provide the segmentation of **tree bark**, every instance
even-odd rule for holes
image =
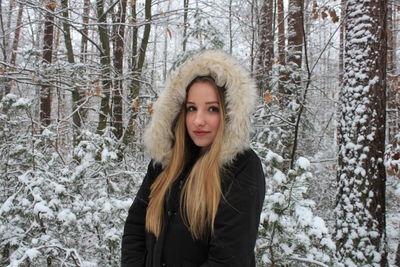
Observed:
[[[255,14],[256,7],[254,6],[257,4],[257,0],[252,0],[251,3],[251,24],[252,28],[251,29],[252,33],[251,42],[250,61],[250,67],[251,73],[254,73],[255,63],[255,51],[256,33],[256,25],[258,24],[257,21]]]
[[[304,0],[290,0],[288,6],[287,39],[287,51],[285,69],[282,79],[282,84],[280,87],[280,100],[283,106],[287,106],[295,94],[296,95],[301,84],[301,74],[302,60],[303,42],[304,38],[303,33],[304,14],[303,10],[304,4]]]
[[[21,3],[20,2],[17,16],[17,20],[16,27],[14,37],[12,45],[12,52],[10,61],[10,65],[15,65],[16,63],[16,52],[18,49],[20,37],[20,33],[22,24],[23,6],[25,6]]]
[[[53,12],[55,8],[55,2],[51,2],[46,5],[47,11],[45,18],[44,31],[44,35],[43,44],[44,42],[43,51],[43,63],[47,66],[52,63],[53,39],[54,40],[53,36],[54,28],[54,17]],[[42,126],[45,127],[49,126],[51,122],[51,116],[52,94],[52,87],[48,83],[48,81],[45,81],[45,85],[42,86],[40,93],[40,121]]]
[[[301,68],[302,61],[303,37],[303,14],[304,0],[289,0],[288,15],[288,53],[287,57],[288,62],[294,63],[296,68]],[[298,83],[300,79],[293,79]]]
[[[339,84],[342,85],[343,79],[344,63],[343,59],[344,55],[344,36],[345,22],[344,22],[346,18],[345,17],[346,0],[341,0],[341,14],[340,18],[341,20],[340,31],[339,36],[340,34],[339,47]]]
[[[232,18],[233,20],[232,11],[232,0],[229,0],[229,23],[228,21],[229,27],[229,53],[232,54],[233,46],[233,40],[232,23]]]
[[[77,85],[72,90],[72,111],[73,133],[73,145],[76,146],[78,145],[80,141],[79,137],[80,133],[80,129],[82,125],[82,118],[80,110],[80,106],[83,101],[83,95],[80,91],[80,89]],[[68,23],[69,17],[69,7],[68,0],[61,0],[61,5],[63,10],[62,15],[65,19],[63,23],[63,29],[65,46],[67,51],[67,56],[69,64],[75,64],[75,60],[73,48],[72,43],[70,28],[70,24]]]
[[[164,48],[163,55],[164,59],[163,66],[163,80],[165,83],[168,72],[167,66],[168,64],[168,48],[169,50],[168,43],[168,36],[171,37],[169,29],[167,27],[164,35]],[[169,27],[170,20],[169,16],[166,21],[166,25],[168,25]],[[168,9],[169,11],[171,7],[171,3],[169,0],[168,5]],[[186,12],[187,12],[187,10],[183,11]],[[184,22],[185,24],[185,20],[184,18]],[[184,15],[185,17],[185,12]],[[187,17],[187,14],[186,15]],[[154,59],[153,60],[154,62]]]
[[[132,71],[136,68],[138,49],[138,27],[135,25],[136,26],[132,27],[132,41],[131,54],[132,52],[131,59],[131,63],[130,68]],[[131,10],[132,22],[136,23],[137,16],[136,11],[136,2],[135,0],[132,4],[131,2]]]
[[[399,242],[396,253],[395,260],[395,266],[400,266],[400,240]],[[399,236],[400,238],[400,233]]]
[[[152,20],[151,10],[152,0],[146,0],[145,5],[145,14],[146,24],[144,29],[143,36],[140,47],[139,52],[138,60],[132,71],[133,73],[133,78],[129,87],[130,92],[128,96],[130,104],[135,100],[139,95],[142,71],[144,64],[148,42],[150,34],[151,26],[151,18]],[[129,120],[124,134],[123,143],[126,145],[130,143],[135,134],[135,124],[137,113],[132,103],[129,109]]]
[[[90,0],[84,0],[83,16],[82,18],[83,26],[82,33],[83,33],[81,38],[80,59],[81,63],[86,63],[87,59],[88,43],[88,37],[87,39],[88,33],[88,27],[90,11]]]
[[[296,149],[297,135],[298,129],[303,108],[300,106],[305,104],[305,94],[306,86],[302,85],[301,78],[303,73],[302,66],[304,39],[304,30],[303,26],[304,22],[304,0],[290,0],[288,4],[287,27],[287,52],[284,63],[279,70],[279,83],[277,95],[277,108],[284,119],[281,123],[280,132],[283,133],[280,141],[282,145],[281,152],[281,156],[285,159],[290,159],[291,163],[295,161],[294,157]],[[285,164],[284,170],[290,168],[291,164]]]
[[[110,107],[109,103],[110,99],[110,92],[112,84],[111,79],[111,69],[110,46],[110,41],[108,32],[107,21],[107,15],[104,11],[104,0],[97,0],[96,4],[98,23],[99,23],[98,28],[101,45],[102,50],[100,52],[100,61],[102,69],[102,81],[101,98],[99,118],[97,129],[97,134],[102,134],[107,125],[108,117],[110,114]]]
[[[259,91],[259,95],[262,96],[265,92],[270,90],[270,82],[271,78],[272,62],[274,54],[274,40],[273,19],[273,0],[264,0],[262,3],[260,16],[259,35],[258,62],[257,65],[256,75],[258,86]]]
[[[115,39],[115,44],[116,48],[114,52],[114,64],[116,79],[113,92],[112,99],[113,106],[112,117],[112,123],[114,127],[114,133],[117,139],[121,138],[123,134],[123,105],[122,101],[123,89],[123,66],[124,46],[125,28],[126,14],[127,0],[120,0],[119,7],[117,15],[117,27]]]
[[[188,26],[188,14],[189,0],[184,0],[184,8],[183,25],[184,29],[183,34],[183,40],[182,47],[184,53],[186,50],[187,38],[188,38],[187,34]]]
[[[0,23],[2,38],[1,43],[2,41],[1,51],[3,55],[4,60],[8,61],[7,60],[7,40],[6,33],[4,25],[3,14],[3,5],[2,0],[0,0]],[[0,100],[2,96],[0,93]]]
[[[16,63],[16,58],[17,56],[16,51],[18,50],[20,37],[20,33],[22,25],[23,9],[24,5],[20,2],[17,16],[16,27],[14,34],[14,38],[12,44],[12,48],[10,60],[10,65],[14,66]],[[2,95],[0,95],[0,99],[1,101],[3,95],[5,96],[11,92],[11,88],[10,79],[5,77],[3,81],[4,91]],[[4,60],[7,61],[6,48],[6,44],[7,42],[3,40],[4,50]],[[1,15],[1,22],[3,28],[2,14]],[[0,12],[2,12],[1,7],[1,2],[0,5]],[[14,71],[14,68],[11,68],[10,71]],[[2,29],[3,33],[5,33],[4,29]],[[3,37],[6,38],[6,36]]]
[[[339,187],[336,206],[336,235],[337,253],[339,260],[347,265],[353,263],[357,266],[387,265],[385,226],[385,190],[386,174],[383,162],[385,147],[386,95],[386,60],[387,50],[386,43],[387,39],[386,24],[387,2],[383,0],[371,1],[348,1],[346,10],[347,18],[345,29],[346,40],[345,45],[343,86],[341,100],[342,105],[339,129],[339,153],[337,179]]]
[[[388,99],[387,104],[388,118],[387,141],[390,142],[400,130],[399,120],[399,116],[400,112],[398,102],[399,98],[397,84],[398,86],[398,77],[396,74],[396,53],[397,49],[396,36],[396,32],[394,20],[395,10],[394,3],[388,3],[388,15],[387,22],[388,30],[387,28],[388,36],[388,45],[387,68],[388,81],[387,94]]]
[[[285,24],[284,5],[283,0],[277,0],[278,18],[278,63],[282,65],[286,64],[285,63]]]

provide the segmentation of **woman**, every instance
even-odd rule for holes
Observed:
[[[188,60],[173,74],[155,105],[152,119],[145,133],[145,145],[152,159],[143,182],[131,207],[126,221],[122,243],[122,266],[148,266],[189,267],[236,266],[240,267],[255,266],[254,248],[265,191],[265,182],[260,160],[249,147],[250,118],[256,97],[256,89],[253,81],[239,63],[226,53],[219,51],[205,51],[194,56]]]

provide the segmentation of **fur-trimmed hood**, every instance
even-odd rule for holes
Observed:
[[[227,115],[221,153],[219,159],[221,164],[223,165],[233,160],[236,155],[249,147],[250,125],[250,117],[256,104],[257,92],[254,80],[251,78],[249,73],[243,68],[239,62],[230,55],[224,52],[215,50],[207,50],[199,53],[186,60],[178,69],[171,73],[164,89],[154,105],[153,114],[150,122],[144,134],[144,141],[146,148],[149,153],[151,158],[165,166],[169,160],[169,156],[172,151],[172,147],[174,136],[172,129],[172,124],[179,113],[186,98],[186,88],[193,79],[199,76],[209,76],[213,77],[217,85],[225,88],[225,100],[227,108]]]

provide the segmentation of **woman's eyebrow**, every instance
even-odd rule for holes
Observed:
[[[219,101],[209,101],[207,102],[204,103],[208,105],[211,104],[218,104],[219,106]],[[186,104],[195,104],[195,102],[189,101],[187,101]]]

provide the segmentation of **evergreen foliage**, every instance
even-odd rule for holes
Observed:
[[[312,176],[310,169],[310,164],[308,160],[301,157],[296,161],[295,168],[287,171],[282,170],[283,158],[270,150],[260,143],[255,143],[254,146],[262,158],[267,179],[267,191],[262,216],[259,235],[256,248],[259,266],[311,266],[314,264],[317,266],[331,266],[335,261],[334,257],[335,245],[331,237],[323,219],[314,215],[315,203],[307,197],[308,184]]]
[[[63,158],[55,146],[58,137],[54,128],[46,128],[40,135],[21,130],[29,128],[26,114],[30,112],[30,101],[10,94],[5,96],[1,102],[2,113],[0,136],[2,140],[1,148],[0,213],[2,220],[0,227],[0,265],[18,266],[22,265],[39,266],[51,265],[58,266],[65,264],[73,266],[119,266],[120,241],[127,210],[132,202],[132,195],[143,176],[142,170],[134,170],[134,165],[130,167],[117,160],[117,143],[111,129],[107,127],[103,136],[87,131],[82,132],[81,141],[70,157]]]

